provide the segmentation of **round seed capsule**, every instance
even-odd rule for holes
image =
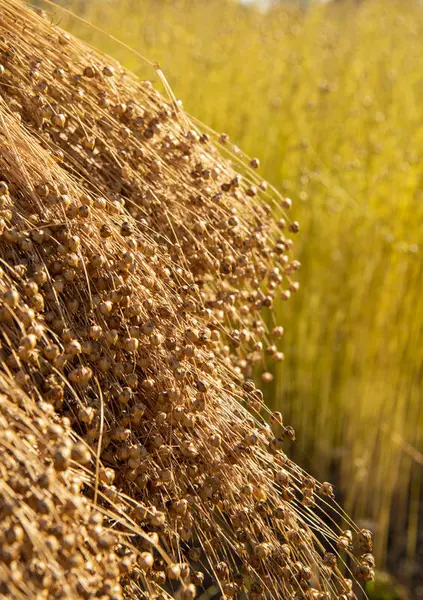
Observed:
[[[115,74],[115,70],[113,66],[110,65],[106,65],[103,69],[103,75],[106,77],[111,77]]]

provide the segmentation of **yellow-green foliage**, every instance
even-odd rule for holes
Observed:
[[[364,1],[361,6],[345,3],[315,7],[307,12],[281,6],[268,14],[224,0],[95,0],[70,4],[75,11],[160,64],[173,90],[189,111],[217,130],[225,130],[248,154],[261,157],[262,173],[294,199],[294,215],[302,228],[296,244],[302,264],[302,289],[295,299],[278,309],[288,325],[283,343],[286,361],[276,368],[276,379],[267,388],[267,402],[281,410],[298,431],[298,440],[292,450],[303,464],[310,463],[321,478],[331,477],[338,470],[346,508],[373,520],[380,559],[386,548],[389,521],[401,533],[409,514],[408,549],[412,554],[416,529],[415,517],[422,464],[423,412],[422,404],[423,308],[422,262],[423,238],[422,154],[423,150],[423,7],[408,0]],[[139,59],[103,35],[75,21],[63,24],[120,59],[132,69],[151,79],[151,71]]]

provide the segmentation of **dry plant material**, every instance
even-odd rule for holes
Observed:
[[[75,530],[85,527],[91,510],[109,511],[111,501],[122,523],[133,524],[128,534],[122,526],[106,536],[105,555],[95,551],[95,562],[89,563],[82,544],[69,551],[76,565],[59,562],[50,577],[40,576],[40,598],[88,598],[93,593],[105,600],[133,597],[195,599],[208,581],[215,580],[225,598],[237,597],[243,590],[251,598],[355,598],[350,572],[367,580],[373,576],[371,533],[355,531],[330,528],[320,515],[335,508],[332,485],[315,481],[288,458],[283,449],[296,435],[277,412],[267,419],[262,394],[250,377],[264,354],[282,361],[278,341],[283,335],[282,325],[268,332],[262,319],[263,309],[271,309],[277,295],[286,301],[299,287],[291,278],[300,265],[292,256],[292,241],[284,232],[295,234],[300,227],[285,216],[291,204],[257,177],[258,159],[239,167],[218,152],[209,135],[196,130],[174,100],[162,97],[148,81],[139,81],[115,62],[92,50],[13,0],[1,1],[0,38],[0,257],[1,263],[0,294],[1,370],[10,388],[20,392],[18,408],[25,413],[27,402],[45,413],[36,438],[26,445],[10,418],[5,399],[1,405],[3,429],[17,438],[11,445],[28,453],[22,473],[31,494],[38,498],[39,480],[31,478],[37,464],[37,477],[50,474],[76,498],[79,509],[65,518],[50,493],[47,504],[57,523],[70,521]],[[9,597],[26,597],[34,560],[50,565],[45,549],[20,550],[12,542],[9,556],[1,559]],[[21,527],[26,546],[28,533],[18,519],[28,509],[25,495],[8,495],[10,527]],[[81,441],[54,447],[49,431],[59,418]],[[80,488],[66,476],[71,461],[86,463]],[[57,584],[66,568],[76,575],[65,592]],[[34,521],[44,545],[50,534]],[[6,443],[4,452],[11,465],[15,455]],[[2,487],[7,486],[7,474],[2,471]],[[122,554],[126,567],[116,558]]]
[[[90,598],[94,596],[114,599],[139,597],[140,590],[136,582],[141,552],[132,546],[132,542],[140,538],[148,542],[148,536],[126,517],[123,508],[131,508],[131,502],[119,494],[113,502],[103,495],[101,505],[94,504],[91,498],[96,479],[90,469],[94,456],[85,443],[74,436],[68,419],[57,415],[52,404],[42,401],[36,402],[17,387],[11,378],[0,374],[0,542],[0,598]]]

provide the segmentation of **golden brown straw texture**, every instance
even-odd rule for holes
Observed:
[[[162,97],[148,81],[140,81],[111,59],[97,53],[14,0],[0,0],[0,262],[0,331],[1,335],[0,402],[0,446],[5,467],[0,471],[1,519],[0,595],[9,598],[168,598],[195,599],[214,583],[224,598],[354,598],[352,575],[373,578],[371,532],[360,531],[336,508],[330,483],[319,483],[288,458],[283,447],[296,436],[292,428],[284,424],[280,413],[266,414],[262,394],[251,378],[264,352],[278,361],[284,358],[277,345],[284,327],[266,328],[262,311],[270,314],[277,293],[287,300],[299,287],[292,278],[300,264],[292,257],[291,235],[299,226],[284,215],[291,205],[257,176],[258,159],[243,165],[213,143],[213,136],[197,130],[172,97]]]

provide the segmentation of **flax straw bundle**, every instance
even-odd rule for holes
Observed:
[[[162,97],[149,82],[138,80],[111,59],[91,50],[15,0],[0,0],[0,343],[0,449],[3,465],[0,471],[0,596],[7,598],[100,598],[110,600],[129,598],[198,598],[212,583],[222,598],[354,599],[352,576],[373,577],[371,532],[359,530],[343,515],[349,529],[344,531],[334,523],[341,512],[332,500],[332,485],[318,483],[287,457],[283,446],[296,435],[277,412],[267,416],[262,396],[250,377],[265,352],[277,361],[283,358],[276,341],[284,334],[281,324],[268,331],[261,318],[264,309],[269,312],[277,295],[286,299],[299,288],[292,277],[300,264],[293,259],[291,235],[299,228],[284,215],[291,203],[257,177],[258,160],[234,154],[224,135],[219,139],[197,130],[172,96]]]

